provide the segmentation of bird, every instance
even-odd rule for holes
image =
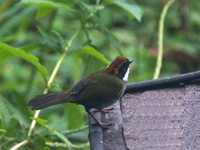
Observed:
[[[114,103],[123,96],[124,93],[126,88],[126,84],[128,79],[129,73],[129,65],[134,61],[130,61],[129,59],[122,56],[118,56],[104,69],[91,74],[87,76],[75,84],[70,90],[61,92],[56,92],[48,93],[37,96],[31,100],[28,104],[31,108],[33,110],[38,110],[54,105],[65,103],[74,103],[79,104],[84,106],[86,111],[96,122],[99,126],[104,127],[107,125],[105,124],[100,121],[94,116],[90,110],[92,108],[98,109],[102,109],[111,105]]]

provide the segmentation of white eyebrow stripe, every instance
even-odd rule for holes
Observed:
[[[129,71],[131,69],[128,68],[123,78],[124,81],[128,81]]]

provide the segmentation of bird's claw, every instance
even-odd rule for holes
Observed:
[[[109,106],[111,107],[106,107],[101,109],[100,108],[101,112],[108,113],[112,111],[114,109],[113,106]]]
[[[102,127],[104,129],[109,129],[109,128],[112,124],[113,123],[108,123],[108,124],[100,122],[97,122],[91,125],[96,125]]]
[[[113,123],[108,123],[108,124],[100,122],[97,122],[93,123],[86,123],[86,125],[92,125],[96,126],[94,125],[102,127],[104,129],[109,129],[109,128],[112,124]]]

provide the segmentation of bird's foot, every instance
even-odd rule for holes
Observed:
[[[92,125],[99,126],[104,129],[109,129],[109,128],[112,124],[113,123],[108,123],[108,124],[100,122],[97,122],[90,125]]]
[[[100,108],[101,112],[107,113],[112,112],[113,108],[114,110],[113,106],[108,106],[110,107],[101,108],[101,110]]]
[[[87,109],[86,110],[90,116],[94,119],[95,123],[92,123],[92,125],[97,125],[105,129],[108,129],[112,124],[111,123],[107,124],[103,123],[95,117],[91,111]],[[93,111],[94,113],[94,110]]]
[[[99,123],[87,123],[84,125],[89,125],[98,126],[104,129],[109,129],[110,126],[111,128],[112,124],[112,123],[107,124],[105,123],[101,123],[103,122]]]

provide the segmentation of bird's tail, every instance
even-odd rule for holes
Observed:
[[[71,102],[70,94],[67,92],[62,92],[58,93],[49,93],[41,95],[38,96],[32,99],[28,104],[33,110],[37,110],[48,107],[54,105],[66,102]]]

